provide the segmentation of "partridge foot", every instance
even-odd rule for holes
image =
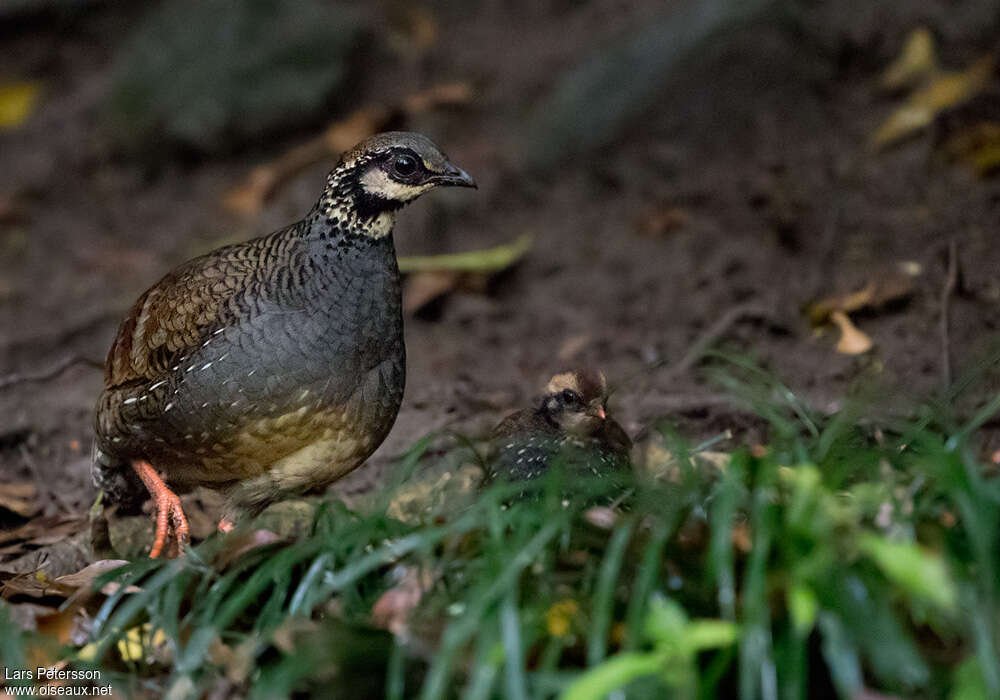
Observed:
[[[162,552],[164,544],[168,542],[168,558],[175,558],[179,554],[181,546],[189,541],[189,529],[187,519],[183,512],[180,498],[170,490],[150,464],[142,460],[132,461],[132,467],[143,482],[154,501],[156,509],[156,525],[154,541],[149,554],[149,558],[158,558]]]

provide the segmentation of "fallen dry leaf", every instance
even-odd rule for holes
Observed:
[[[733,526],[731,533],[731,543],[736,549],[745,554],[749,552],[752,548],[752,542],[748,525],[745,523],[738,523]]]
[[[38,493],[37,488],[33,482],[9,482],[0,484],[0,507],[10,511],[25,518],[29,518],[41,511],[41,505],[38,501]]]
[[[82,598],[92,593],[92,584],[102,574],[128,563],[123,560],[101,560],[88,565],[74,573],[51,579],[41,570],[18,575],[5,582],[0,592],[0,597],[7,598],[16,595],[25,595],[38,598],[50,596],[57,596],[65,598]],[[107,595],[117,590],[117,585],[108,584],[100,591]]]
[[[149,664],[158,663],[169,666],[173,659],[172,644],[162,629],[153,629],[151,624],[147,622],[128,629],[118,640],[115,646],[121,660],[127,663],[142,662]],[[81,661],[91,663],[97,663],[98,643],[91,643],[82,647],[77,653],[75,657]]]
[[[473,93],[471,85],[465,81],[438,85],[406,97],[397,105],[367,105],[356,110],[327,127],[323,133],[293,148],[271,162],[253,169],[243,183],[225,195],[223,204],[230,211],[245,217],[258,213],[279,188],[293,176],[314,163],[333,157],[338,157],[359,142],[383,129],[392,123],[438,107],[460,105],[470,101]]]
[[[22,543],[26,545],[37,544],[41,542],[50,542],[54,538],[63,537],[80,532],[86,528],[86,520],[77,517],[55,516],[44,516],[32,520],[17,528],[0,533],[0,545],[6,545],[14,543]]]
[[[326,156],[333,155],[337,156],[353,147],[357,143],[377,132],[383,124],[389,121],[392,115],[392,109],[379,105],[368,105],[353,112],[346,118],[329,126],[322,134],[322,141],[327,151]]]
[[[615,509],[605,506],[595,506],[586,510],[583,515],[584,519],[593,526],[603,530],[612,530],[618,521],[618,514]]]
[[[32,82],[19,82],[0,85],[0,130],[7,130],[17,128],[29,117],[37,103],[40,93],[40,84]]]
[[[993,81],[996,62],[994,55],[987,55],[971,64],[966,70],[954,72],[938,72],[920,87],[909,95],[902,105],[895,110],[872,135],[869,145],[878,149],[894,144],[919,132],[931,124],[939,113],[946,109],[957,106],[982,92]]]
[[[899,56],[887,67],[882,76],[881,84],[884,89],[893,91],[908,88],[939,70],[939,66],[933,36],[926,27],[919,27],[910,33]]]
[[[387,630],[397,637],[406,637],[408,632],[408,622],[410,614],[419,604],[425,592],[433,586],[435,576],[430,571],[416,566],[398,565],[392,573],[395,583],[391,588],[381,595],[373,606],[371,619],[373,626]]]
[[[67,597],[70,592],[48,579],[41,570],[33,573],[19,574],[4,582],[0,592],[0,598],[7,599],[17,596],[26,596],[34,598],[42,598],[48,596]]]
[[[942,147],[943,151],[949,158],[966,163],[971,166],[975,173],[982,177],[989,175],[1000,169],[1000,121],[980,121],[956,132],[946,139]]]
[[[403,99],[403,108],[407,115],[416,115],[438,107],[463,105],[471,102],[474,95],[472,84],[468,82],[453,82],[439,84],[422,91],[410,94]]]
[[[289,616],[273,631],[271,641],[276,648],[286,654],[294,654],[296,649],[296,638],[306,633],[315,632],[319,626],[315,621],[303,617]]]
[[[553,604],[546,613],[546,628],[549,634],[555,637],[565,637],[570,631],[574,621],[578,618],[580,611],[579,605],[574,599],[564,599]]]
[[[403,302],[404,311],[410,314],[419,311],[438,298],[457,290],[484,293],[491,276],[516,264],[532,247],[532,237],[526,233],[509,243],[483,250],[431,256],[418,256],[400,257],[399,262],[400,271],[408,275]]]
[[[403,309],[407,314],[414,314],[422,309],[432,302],[453,291],[458,287],[462,277],[462,273],[446,270],[420,272],[412,275],[407,280],[404,292]]]
[[[658,437],[648,442],[643,457],[643,464],[645,472],[650,478],[661,479],[674,483],[679,483],[682,478],[681,470],[682,464],[680,459],[668,449],[662,438]],[[697,469],[706,476],[715,476],[724,472],[728,467],[731,457],[729,453],[705,450],[688,456],[688,467]]]
[[[129,629],[118,641],[116,645],[121,659],[126,662],[133,662],[144,661],[148,663],[157,662],[167,664],[172,656],[168,636],[160,629],[153,629],[149,622]]]
[[[419,477],[401,486],[394,495],[387,509],[387,516],[405,521],[420,520],[447,507],[458,509],[461,503],[466,502],[474,496],[483,478],[483,471],[479,466],[467,463],[454,472],[448,471],[436,476]]]
[[[837,352],[850,355],[862,354],[870,350],[873,346],[872,340],[864,333],[855,327],[844,312],[839,310],[833,312],[830,317],[832,322],[839,328],[841,335],[836,347]]]
[[[70,588],[75,591],[82,590],[90,590],[97,578],[109,571],[119,568],[129,562],[116,558],[96,561],[75,573],[62,576],[56,579],[56,583]],[[119,585],[115,582],[109,582],[102,587],[101,592],[106,595],[111,595],[119,589]],[[128,586],[126,592],[138,592],[142,590],[135,586]]]
[[[846,354],[861,354],[873,348],[872,340],[864,333],[854,326],[848,314],[863,309],[877,310],[889,304],[907,299],[914,291],[914,278],[922,272],[920,264],[910,261],[906,261],[898,264],[880,276],[873,279],[856,291],[835,294],[821,299],[807,306],[805,312],[814,327],[830,323],[837,326],[841,333],[837,346],[837,351]]]
[[[840,293],[825,297],[809,305],[806,311],[812,325],[821,325],[830,321],[832,312],[838,311],[849,313],[863,309],[878,309],[890,303],[903,300],[911,295],[914,289],[914,277],[920,274],[920,267],[906,261],[879,277],[871,280],[861,289],[846,293]]]
[[[36,620],[36,629],[39,633],[56,640],[62,645],[80,646],[86,643],[89,637],[90,627],[90,619],[82,604],[74,604],[67,606],[61,606],[58,610],[51,614],[39,616]]]
[[[239,685],[246,682],[256,671],[256,659],[259,652],[258,648],[259,640],[252,638],[248,638],[241,643],[232,645],[228,644],[217,638],[212,643],[209,649],[208,656],[209,663],[225,669],[226,678],[231,683]],[[231,692],[221,696],[209,695],[209,697],[232,697]]]
[[[691,217],[687,210],[678,206],[667,206],[659,205],[647,209],[639,218],[636,225],[637,231],[642,235],[654,237],[660,237],[681,229],[689,224]]]

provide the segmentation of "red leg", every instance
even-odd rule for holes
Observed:
[[[152,497],[157,511],[155,537],[149,554],[150,558],[160,557],[164,544],[169,540],[168,553],[169,557],[176,557],[180,550],[180,546],[189,540],[189,530],[186,517],[183,512],[179,497],[169,489],[151,465],[143,460],[132,461],[132,467],[143,482]],[[168,536],[171,529],[172,537]]]
[[[227,517],[223,517],[219,522],[217,528],[220,533],[227,533],[232,532],[235,528],[234,523]]]

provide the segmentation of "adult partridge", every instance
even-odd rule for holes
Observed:
[[[107,357],[104,390],[97,405],[93,473],[94,482],[110,501],[134,506],[148,491],[156,507],[156,530],[150,557],[159,557],[166,542],[173,554],[188,537],[188,525],[174,488],[204,485],[227,492],[223,530],[237,515],[258,512],[276,499],[328,485],[360,465],[381,443],[394,423],[404,392],[405,364],[400,280],[392,233],[397,210],[437,186],[476,187],[472,177],[452,164],[430,140],[416,133],[392,132],[373,136],[346,153],[328,177],[322,196],[306,217],[288,227],[247,242],[223,247],[179,266],[139,297],[121,326]]]

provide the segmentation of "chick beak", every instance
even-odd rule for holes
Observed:
[[[605,408],[603,406],[599,406],[594,410],[594,414],[602,420],[606,420],[607,417]]]
[[[479,189],[473,178],[466,172],[462,169],[448,163],[444,172],[434,179],[440,184],[450,186],[469,187]]]

